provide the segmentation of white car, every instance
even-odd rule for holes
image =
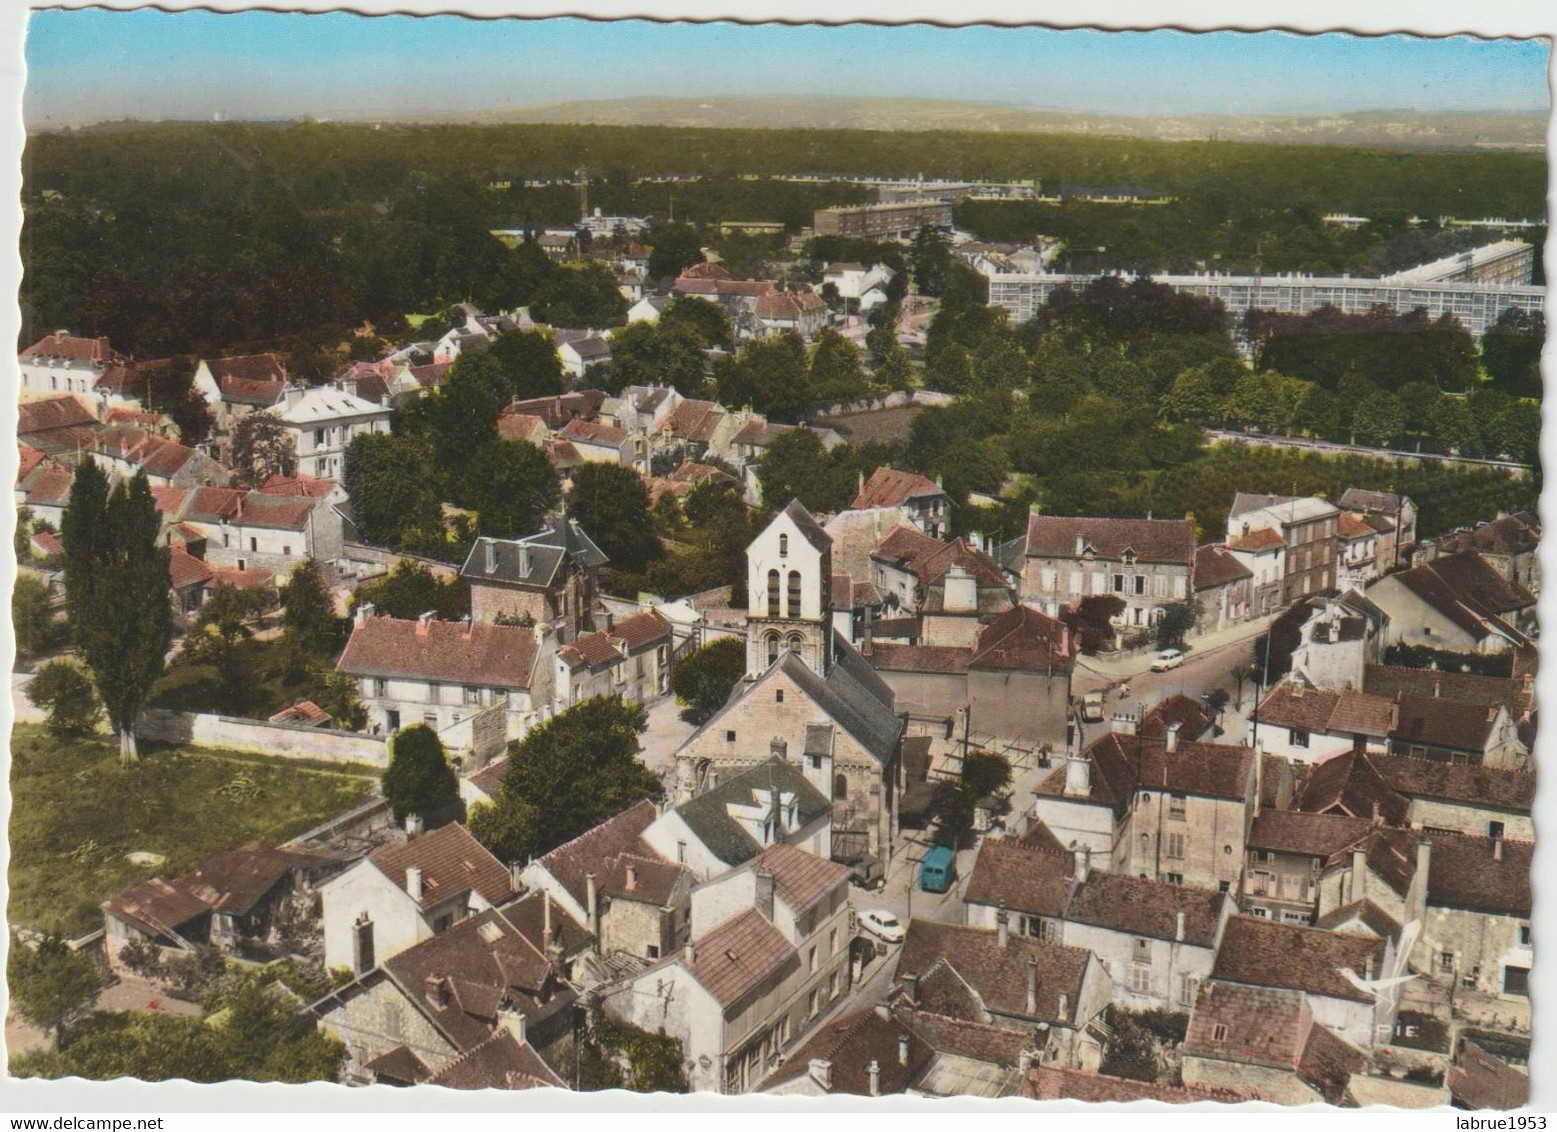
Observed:
[[[870,910],[860,914],[859,918],[860,926],[867,932],[888,943],[899,943],[904,939],[905,931],[899,919],[893,914],[884,910]]]
[[[1184,655],[1180,649],[1164,649],[1153,654],[1150,667],[1153,672],[1163,672],[1179,667],[1184,662]]]

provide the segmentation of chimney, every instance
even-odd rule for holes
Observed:
[[[898,1061],[900,1066],[907,1066],[909,1061],[910,1041],[908,1034],[900,1034],[897,1041],[898,1051]]]
[[[497,552],[496,543],[490,539],[484,539],[483,543],[484,549],[484,572],[489,575],[495,574],[497,566]]]
[[[1018,1069],[1020,1074],[1024,1077],[1029,1073],[1032,1067],[1033,1054],[1030,1049],[1024,1048],[1019,1053]]]
[[[1003,950],[1008,946],[1009,932],[1009,913],[1002,905],[998,910],[996,915],[997,937],[998,946]]]
[[[286,408],[291,408],[300,402],[304,395],[305,391],[303,387],[299,385],[288,385],[284,394]]]
[[[1365,894],[1366,878],[1366,850],[1359,847],[1353,849],[1350,876],[1350,890],[1348,896],[1350,902],[1362,900]]]
[[[1376,825],[1382,824],[1381,804],[1376,798],[1372,803],[1372,822]]]
[[[375,607],[374,603],[368,602],[359,606],[356,611],[354,619],[354,623],[359,626],[365,623],[375,615]]]
[[[447,1007],[449,1003],[449,986],[447,980],[442,976],[435,973],[427,976],[424,980],[424,996],[427,1003],[434,1008],[441,1009]]]
[[[1026,962],[1026,1012],[1029,1017],[1036,1016],[1037,1012],[1037,996],[1038,986],[1037,963],[1036,957],[1028,954]]]
[[[524,543],[519,543],[519,573],[521,577],[527,577],[531,572],[531,568],[532,564],[530,547]]]
[[[880,1096],[880,1069],[879,1062],[873,1058],[867,1066],[868,1085],[869,1095],[873,1097]]]
[[[497,1018],[499,1027],[508,1031],[519,1044],[523,1045],[527,1043],[526,1022],[524,1014],[510,1001],[506,1000],[498,1007]]]
[[[764,918],[771,922],[774,917],[774,877],[772,871],[764,866],[758,866],[753,871],[755,883],[755,908]]]
[[[472,618],[470,614],[466,614],[461,618],[462,634],[466,639],[470,638],[472,631]]]
[[[417,620],[418,620],[416,632],[418,636],[425,636],[436,611],[427,611],[420,615]]]
[[[1085,884],[1090,872],[1090,846],[1073,844],[1072,849],[1074,859],[1073,878],[1077,884]]]
[[[1502,836],[1497,836],[1492,838],[1493,860],[1497,862],[1501,862],[1503,855],[1503,840]],[[1424,855],[1423,850],[1430,847],[1430,843],[1424,840],[1418,847],[1419,858]]]
[[[599,941],[600,931],[600,918],[598,897],[595,874],[591,872],[586,874],[586,907],[590,931]]]
[[[417,837],[423,832],[424,826],[423,819],[420,814],[412,813],[407,816],[404,823],[404,827],[408,840]]]
[[[1067,1021],[1069,1017],[1068,1014],[1068,993],[1061,992],[1058,996],[1057,1006],[1058,1016],[1061,1021]]]
[[[1165,743],[1167,752],[1171,753],[1176,751],[1178,746],[1178,738],[1181,725],[1178,721],[1172,721],[1167,724],[1166,731],[1166,739]]]
[[[686,964],[690,966],[696,962],[696,955],[695,946],[692,940],[689,938],[684,947],[684,960]]]
[[[1175,940],[1178,942],[1183,942],[1185,938],[1186,919],[1185,914],[1182,910],[1176,913]]]
[[[920,974],[911,971],[901,977],[907,999],[912,1004],[917,1004]]]
[[[524,886],[521,880],[521,873],[524,866],[523,862],[515,860],[510,862],[508,867],[510,891],[516,894],[524,891]]]
[[[423,870],[417,866],[408,866],[405,875],[407,893],[415,901],[420,902],[423,897]]]
[[[1066,759],[1064,794],[1071,797],[1084,797],[1091,794],[1091,761],[1086,755],[1075,752],[1068,752]]]
[[[831,1091],[832,1084],[831,1061],[823,1058],[810,1059],[809,1066],[809,1073],[813,1080],[825,1091]]]
[[[1083,536],[1079,531],[1075,538],[1075,549],[1074,553],[1076,557],[1080,557],[1084,554],[1085,544]]]
[[[637,869],[635,864],[628,862],[625,867],[625,890],[631,892],[636,889],[637,877]]]

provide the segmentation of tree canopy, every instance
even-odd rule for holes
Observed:
[[[448,760],[446,752],[436,733],[427,724],[416,724],[397,731],[390,742],[390,762],[382,777],[383,796],[391,804],[396,822],[402,822],[410,815],[430,815],[455,802],[459,794],[458,778]]]
[[[745,646],[739,638],[723,637],[699,647],[676,666],[672,676],[671,689],[680,704],[684,705],[681,716],[686,722],[699,726],[708,720],[727,702],[731,691],[744,674],[746,666]]]

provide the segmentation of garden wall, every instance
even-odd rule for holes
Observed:
[[[345,731],[208,714],[200,714],[151,709],[143,713],[139,727],[140,737],[162,741],[256,753],[274,757],[333,763],[351,763],[383,768],[387,766],[387,749],[384,737]]]

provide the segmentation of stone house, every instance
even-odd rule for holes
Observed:
[[[1307,995],[1301,990],[1210,980],[1199,988],[1181,1052],[1183,1081],[1191,1089],[1227,1090],[1248,1099],[1286,1105],[1321,1103],[1338,1104],[1344,1099],[1351,1075],[1364,1073],[1369,1061],[1363,1052],[1319,1021]]]
[[[590,369],[597,365],[610,362],[611,350],[609,339],[602,334],[594,333],[581,334],[567,333],[557,333],[557,350],[564,373],[575,380],[582,380]]]
[[[1320,898],[1319,874],[1340,861],[1349,863],[1352,848],[1366,844],[1374,826],[1370,817],[1355,817],[1333,812],[1319,813],[1267,809],[1254,818],[1250,831],[1239,905],[1245,913],[1284,923],[1307,925],[1318,919]]]
[[[1535,596],[1521,584],[1507,579],[1486,559],[1473,551],[1438,558],[1384,577],[1369,588],[1368,598],[1389,617],[1388,642],[1452,651],[1490,654],[1525,647],[1535,626]]]
[[[188,489],[210,484],[224,484],[231,479],[231,472],[205,453],[143,429],[116,426],[95,432],[84,450],[110,476],[128,478],[143,471],[153,486],[174,486]]]
[[[489,908],[390,956],[352,982],[310,1006],[324,1030],[344,1043],[347,1055],[341,1078],[348,1084],[457,1084],[471,1068],[466,1059],[491,1057],[491,1042],[511,1041],[529,1051],[547,1072],[519,1061],[520,1071],[554,1085],[558,1076],[551,1068],[571,1061],[573,1013],[578,994],[562,973],[563,942],[538,938],[510,913]],[[506,1072],[473,1084],[509,1087]]]
[[[971,612],[997,612],[1012,606],[1012,588],[995,562],[965,539],[942,541],[923,532],[915,525],[897,525],[881,537],[869,554],[870,579],[880,593],[894,596],[896,609],[906,613],[920,612],[928,600],[931,588],[954,568],[960,568],[962,576],[971,577],[977,588],[986,594],[991,607],[981,610],[958,609],[964,616]],[[964,635],[970,640],[973,631],[969,628]]]
[[[689,904],[693,875],[689,869],[661,855],[643,836],[658,815],[654,804],[645,799],[522,867],[518,877],[527,888],[543,892],[572,918],[587,926],[599,958],[610,962],[618,956],[649,963],[679,950],[686,941],[690,928]]]
[[[1337,531],[1336,586],[1339,589],[1364,588],[1383,573],[1379,568],[1379,543],[1392,540],[1396,532],[1390,520],[1357,515],[1343,510],[1338,518]]]
[[[1193,571],[1195,608],[1196,612],[1195,632],[1203,634],[1213,632],[1242,621],[1250,615],[1253,572],[1223,545],[1209,544],[1196,548]]]
[[[1521,586],[1535,596],[1540,592],[1540,569],[1538,555],[1542,527],[1539,516],[1530,511],[1500,514],[1496,519],[1450,532],[1424,544],[1422,558],[1428,562],[1444,557],[1465,553],[1481,554],[1508,582]]]
[[[86,338],[74,336],[65,330],[57,330],[18,352],[21,396],[23,400],[59,393],[70,393],[86,397],[94,394],[100,378],[123,361],[105,338]]]
[[[1082,751],[1079,732],[1058,766],[1035,786],[1032,815],[1051,829],[1062,845],[1089,848],[1092,868],[1228,892],[1234,891],[1240,879],[1246,832],[1261,795],[1265,760],[1246,747],[1181,741],[1171,723],[1165,740],[1117,731],[1109,732]]]
[[[285,367],[279,355],[265,354],[206,359],[199,362],[192,380],[193,387],[208,404],[216,432],[226,434],[248,413],[273,409],[283,402],[288,380]]]
[[[306,388],[289,384],[281,402],[272,412],[293,436],[298,474],[324,479],[336,479],[343,475],[346,451],[355,438],[362,435],[389,433],[393,411],[387,406],[360,397],[345,387],[356,383],[335,382],[328,385]]]
[[[756,297],[751,310],[764,335],[792,331],[808,341],[831,322],[831,313],[824,300],[813,291],[775,291]]]
[[[1300,639],[1292,654],[1291,669],[1317,688],[1355,690],[1362,689],[1364,668],[1379,661],[1389,622],[1387,615],[1358,590],[1350,590],[1338,596],[1327,595],[1307,599],[1308,619],[1299,627]]]
[[[1523,841],[1533,840],[1534,830],[1531,815],[1537,776],[1525,771],[1397,757],[1366,759],[1391,791],[1407,800],[1406,819],[1413,828],[1435,832],[1453,832]]]
[[[916,473],[898,470],[884,465],[875,470],[867,480],[861,471],[858,491],[848,507],[853,510],[884,508],[902,508],[918,528],[929,537],[939,539],[949,523],[950,498],[940,485]]]
[[[962,894],[969,926],[998,928],[1002,916],[1014,917],[1011,926],[1022,934],[1089,950],[1103,962],[1112,983],[1114,1003],[1126,1009],[1189,1010],[1199,983],[1209,977],[1223,925],[1236,909],[1231,897],[1217,891],[1091,869],[1089,849],[1053,851],[998,837],[984,838]]]
[[[598,421],[573,419],[555,434],[557,439],[571,444],[586,463],[604,463],[615,464],[646,472],[648,465],[648,442],[646,436]]]
[[[1286,544],[1281,534],[1272,528],[1264,527],[1229,536],[1224,544],[1228,554],[1242,565],[1251,574],[1248,583],[1248,611],[1251,618],[1276,613],[1284,605],[1283,568],[1286,555]]]
[[[1412,953],[1413,967],[1426,973],[1430,981],[1445,989],[1457,982],[1459,991],[1471,990],[1522,1006],[1529,996],[1529,973],[1532,961],[1531,926],[1531,874],[1534,846],[1531,841],[1430,832],[1431,852],[1422,930]]]
[[[814,1022],[849,990],[851,938],[847,868],[780,842],[744,865],[693,888],[691,904],[691,937],[684,948],[632,975],[596,989],[605,1012],[640,1027],[679,1038],[689,1067],[691,1089],[737,1095],[755,1088]]]
[[[1280,923],[1257,917],[1238,915],[1227,921],[1211,977],[1219,984],[1302,992],[1316,1022],[1365,1053],[1393,1034],[1399,989],[1387,982],[1404,972],[1405,956],[1397,954],[1393,942],[1369,932],[1342,932]]]
[[[598,589],[598,571],[609,560],[576,521],[563,516],[531,535],[513,541],[478,537],[460,572],[470,585],[472,614],[478,622],[490,622],[505,617],[547,625],[561,642],[568,642],[581,633],[594,628],[593,611]]]
[[[1104,1040],[1101,1017],[1114,997],[1110,976],[1102,961],[1087,949],[1014,933],[1006,920],[991,929],[912,919],[899,953],[894,978],[904,991],[906,1002],[920,1013],[979,1023],[1028,1034],[1043,1063],[1095,1069],[1101,1062]]]
[[[190,953],[195,945],[207,944],[227,953],[248,953],[251,958],[287,940],[310,934],[317,926],[318,885],[346,864],[337,856],[288,848],[253,845],[215,851],[203,857],[192,871],[170,879],[154,878],[138,883],[103,902],[105,949],[110,965],[118,966],[122,950],[132,942],[154,945],[164,955]]]
[[[779,755],[799,765],[816,788],[833,802],[832,849],[840,859],[886,858],[895,830],[895,800],[904,786],[899,751],[904,724],[895,711],[892,692],[859,653],[830,627],[831,538],[796,500],[791,502],[748,547],[747,673],[724,706],[677,749],[679,796],[686,800],[729,775]]]
[[[988,619],[978,618],[971,577],[956,577],[949,571],[944,577],[946,597],[924,621],[928,633],[934,621],[948,621],[966,605],[966,620],[977,636],[967,645],[905,644],[867,639],[863,653],[882,680],[892,689],[897,709],[917,718],[959,719],[970,732],[1036,745],[1064,743],[1071,704],[1071,681],[1076,657],[1068,626],[1024,604]]]
[[[516,739],[551,711],[552,637],[536,628],[468,621],[443,622],[428,613],[413,621],[376,615],[371,603],[358,608],[352,632],[335,668],[354,678],[372,733],[392,734],[403,727],[422,722],[440,733],[457,727],[483,711],[495,709],[504,713],[507,738]]]
[[[341,556],[341,523],[333,508],[346,497],[338,487],[321,497],[289,496],[225,487],[201,487],[190,490],[174,489],[156,496],[166,523],[190,525],[205,538],[205,558],[214,564],[254,566],[287,573],[304,560],[328,561]]]
[[[1281,586],[1280,605],[1288,605],[1307,595],[1333,589],[1337,583],[1336,563],[1338,548],[1339,508],[1325,500],[1238,492],[1228,513],[1227,536],[1229,540],[1246,537],[1258,530],[1273,531],[1279,536],[1284,548],[1280,563]]]
[[[1409,497],[1395,493],[1348,487],[1339,498],[1338,505],[1342,511],[1362,521],[1379,534],[1373,549],[1373,576],[1380,577],[1410,562],[1417,543],[1417,506]]]
[[[744,771],[727,776],[717,785],[662,812],[643,832],[643,840],[664,858],[685,865],[699,881],[708,879],[755,858],[770,845],[782,842],[796,845],[825,860],[831,857],[831,803],[794,764],[775,756]]]
[[[1091,595],[1113,595],[1126,604],[1114,622],[1121,627],[1148,627],[1161,617],[1167,605],[1190,600],[1195,553],[1193,522],[1184,520],[1061,517],[1035,514],[1029,517],[1021,572],[1020,599],[1053,616]]]
[[[505,903],[515,894],[516,886],[509,870],[473,838],[464,825],[454,823],[378,849],[323,886],[324,960],[326,967],[342,967],[361,975],[401,952],[448,929],[469,916]]]
[[[652,608],[616,622],[607,614],[603,630],[578,636],[555,651],[554,701],[558,710],[592,696],[618,694],[633,702],[646,703],[668,693],[671,670],[672,624]]]

